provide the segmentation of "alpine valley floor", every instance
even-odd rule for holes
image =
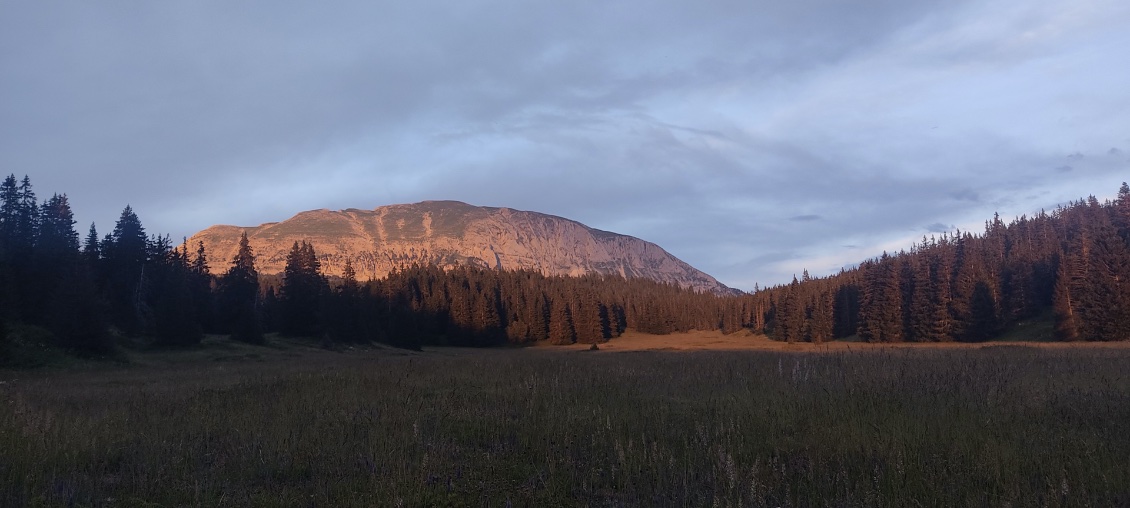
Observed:
[[[1130,504],[1130,434],[1124,431],[1130,416],[1130,348],[1004,343],[972,346],[884,347],[845,342],[819,346],[772,343],[764,338],[702,334],[657,337],[628,334],[589,352],[578,347],[469,350],[439,349],[411,352],[383,348],[325,351],[301,341],[273,338],[267,346],[249,346],[210,336],[200,348],[184,351],[128,352],[122,362],[80,362],[62,367],[0,372],[0,506],[233,506],[558,505],[915,506],[1124,506]]]

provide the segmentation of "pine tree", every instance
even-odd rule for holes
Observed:
[[[257,308],[258,304],[259,288],[258,272],[255,267],[255,256],[245,232],[240,237],[238,252],[232,260],[231,266],[221,279],[221,293],[222,307],[226,312],[225,320],[229,331],[236,340],[252,343],[263,343],[264,339],[262,335]]]
[[[549,321],[550,309],[549,304],[543,291],[539,290],[533,300],[529,313],[530,330],[529,334],[530,340],[537,341],[549,339]]]
[[[1117,228],[1120,235],[1127,244],[1130,244],[1130,187],[1124,181],[1119,190],[1117,198],[1114,205],[1114,224]]]
[[[1055,318],[1055,331],[1057,339],[1064,341],[1075,341],[1080,339],[1079,326],[1075,303],[1071,292],[1072,280],[1072,273],[1077,272],[1072,259],[1066,256],[1062,256],[1058,267],[1054,295],[1053,306]]]
[[[833,336],[834,320],[832,313],[831,295],[829,293],[819,292],[813,296],[810,305],[811,309],[810,314],[808,340],[817,344],[832,340]]]
[[[607,312],[597,300],[591,288],[585,287],[578,291],[578,298],[570,308],[574,309],[573,318],[577,342],[581,343],[592,344],[603,342],[605,337],[605,328],[601,314]]]
[[[869,342],[901,342],[904,338],[902,293],[896,259],[884,252],[878,262],[870,264],[870,268],[864,271],[865,283],[860,313],[860,337]]]
[[[33,247],[36,239],[39,210],[29,179],[26,175],[21,183],[17,183],[14,175],[9,175],[0,186],[0,269],[2,269],[0,284],[0,308],[16,319],[34,319],[37,312],[34,291],[36,284],[36,278]]]
[[[204,332],[211,332],[215,330],[215,319],[213,285],[213,278],[208,265],[206,250],[203,242],[199,240],[195,255],[189,265],[188,282],[190,293],[195,310],[196,320]],[[188,258],[187,244],[183,249],[185,258]]]
[[[833,312],[834,322],[833,335],[837,338],[849,337],[858,333],[859,323],[859,310],[861,299],[861,291],[858,285],[852,284],[845,284],[836,289]]]
[[[939,255],[932,265],[930,277],[933,290],[931,312],[932,317],[930,331],[928,337],[930,341],[951,341],[954,337],[954,324],[952,312],[952,279],[950,259],[950,253],[948,249],[944,249]]]
[[[128,204],[122,212],[108,241],[102,250],[105,256],[107,293],[110,299],[113,322],[127,333],[137,333],[141,329],[144,299],[144,268],[148,258],[149,242],[140,220]]]
[[[52,295],[47,311],[50,318],[48,327],[65,348],[84,354],[101,354],[113,350],[113,340],[108,330],[107,313],[105,303],[98,295],[94,280],[86,266],[80,263],[72,263],[65,266],[62,276],[66,283],[59,285]]]
[[[39,206],[29,178],[26,174],[19,186],[20,204],[17,219],[17,234],[28,242],[26,247],[30,248],[32,244],[32,240],[37,236],[38,228]]]
[[[13,174],[5,178],[0,187],[0,253],[4,260],[10,260],[12,253],[20,242],[19,233],[19,222],[21,202],[19,188],[15,175]]]
[[[935,315],[933,298],[936,292],[933,286],[934,279],[931,277],[929,260],[922,254],[907,260],[903,272],[904,298],[906,302],[904,319],[907,325],[905,335],[907,341],[937,341],[933,336],[933,327]]]
[[[1130,269],[1130,253],[1125,242],[1118,234],[1106,209],[1092,205],[1088,207],[1085,239],[1087,243],[1082,250],[1087,258],[1084,275],[1085,287],[1078,291],[1077,301],[1083,314],[1079,333],[1087,340],[1105,341],[1130,339]]]
[[[84,241],[82,253],[87,265],[91,270],[95,270],[99,265],[101,257],[101,252],[98,234],[95,224],[91,223],[88,233]]]
[[[280,297],[282,313],[282,333],[294,336],[315,336],[321,333],[320,305],[323,293],[327,288],[327,284],[320,271],[320,264],[312,245],[304,241],[300,244],[296,241],[287,257]]]
[[[989,284],[983,281],[978,281],[975,285],[970,301],[970,316],[965,331],[965,340],[974,341],[983,341],[992,338],[998,331],[998,313],[997,300]]]
[[[576,342],[576,334],[571,312],[563,298],[555,298],[551,305],[551,309],[549,327],[549,340],[551,344],[558,345],[567,345]]]
[[[36,245],[39,249],[38,254],[55,257],[76,254],[79,250],[79,236],[74,227],[76,223],[66,195],[55,194],[51,199],[43,203],[41,207],[39,222],[40,226],[38,238]]]
[[[492,345],[499,342],[503,333],[503,328],[498,309],[498,301],[497,292],[490,287],[481,292],[472,294],[474,318],[475,345]]]
[[[781,303],[780,315],[777,322],[776,339],[790,343],[804,341],[805,309],[805,303],[801,294],[800,283],[794,275],[791,284],[786,288]]]
[[[28,315],[31,321],[43,324],[51,330],[62,347],[83,353],[101,353],[109,351],[112,345],[105,320],[105,309],[96,292],[93,281],[79,251],[78,233],[74,228],[75,223],[67,196],[56,194],[40,206],[38,234],[34,244],[35,277],[36,283],[25,295],[32,307]]]
[[[150,261],[147,267],[147,283],[151,289],[149,306],[151,313],[151,330],[158,343],[166,345],[183,346],[198,344],[202,337],[202,329],[197,317],[197,310],[193,297],[193,275],[188,261],[187,246],[182,250],[170,248],[169,236],[157,236],[150,243]]]
[[[356,276],[355,270],[350,259],[346,258],[343,269],[343,274],[341,286],[341,291],[344,296],[351,298],[357,297],[359,293],[359,285]]]

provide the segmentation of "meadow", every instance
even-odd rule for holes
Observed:
[[[1044,347],[1011,344],[965,347],[703,350],[679,351],[621,347],[614,340],[595,352],[565,348],[324,351],[292,342],[255,347],[211,339],[198,350],[136,354],[123,363],[94,362],[65,368],[0,372],[0,506],[556,506],[1130,506],[1130,348]],[[647,340],[629,337],[622,345]]]

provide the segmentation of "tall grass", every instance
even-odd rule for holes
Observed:
[[[1130,380],[1124,372],[1130,351],[1000,346],[966,350],[890,350],[830,354],[486,351],[454,354],[432,352],[414,356],[342,355],[41,374],[0,385],[0,505],[248,506],[499,505],[937,506],[1130,505]]]

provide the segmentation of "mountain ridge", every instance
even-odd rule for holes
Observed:
[[[393,270],[416,264],[434,264],[445,268],[466,265],[508,270],[531,270],[547,275],[577,276],[593,273],[652,279],[693,289],[728,294],[740,293],[674,256],[656,244],[635,237],[597,229],[568,218],[505,207],[477,206],[450,200],[432,200],[415,203],[386,205],[369,210],[350,208],[336,211],[324,209],[302,211],[283,221],[262,223],[258,226],[213,225],[188,239],[194,245],[203,241],[212,273],[222,273],[238,248],[239,235],[247,232],[261,274],[281,273],[293,242],[305,241],[313,244],[327,276],[342,275],[346,258],[351,261],[359,279],[380,279]]]

